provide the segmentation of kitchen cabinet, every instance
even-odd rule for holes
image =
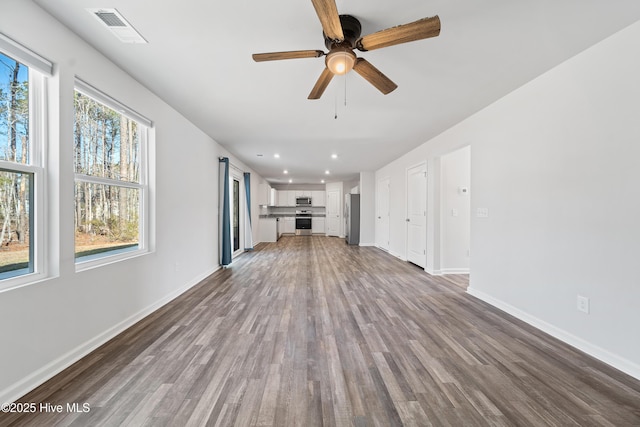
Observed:
[[[276,206],[276,191],[274,188],[270,188],[269,195],[269,206]]]
[[[296,205],[295,195],[295,191],[289,190],[278,190],[277,193],[277,206],[285,206],[292,207]]]
[[[280,206],[291,207],[296,206],[296,197],[311,197],[312,206],[323,207],[326,205],[325,195],[326,193],[325,191],[297,190],[277,190],[277,200],[275,204],[276,206]]]
[[[325,198],[325,191],[313,191],[312,190],[311,195],[312,206],[323,207],[326,205]]]
[[[324,217],[313,217],[312,220],[312,233],[315,234],[325,234],[325,222],[326,222]]]
[[[283,233],[288,234],[295,234],[295,217],[283,217],[285,218],[281,218],[281,225],[283,229]]]
[[[258,192],[257,196],[258,204],[261,206],[268,206],[272,204],[270,204],[271,194],[271,188],[268,184],[264,183],[258,185]]]
[[[259,236],[261,242],[276,242],[279,236],[278,233],[278,223],[276,218],[259,218]]]
[[[278,206],[295,206],[296,204],[296,192],[292,190],[281,190],[279,191],[278,192]]]
[[[276,206],[286,206],[287,200],[287,191],[285,190],[278,190],[277,193],[276,202]]]

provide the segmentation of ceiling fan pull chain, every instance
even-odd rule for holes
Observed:
[[[345,74],[344,77],[344,105],[346,109],[347,103],[347,74]]]

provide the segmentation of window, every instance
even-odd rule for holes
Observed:
[[[44,255],[44,209],[43,205],[44,169],[44,95],[46,80],[45,76],[51,74],[52,64],[0,33],[0,291],[35,281],[45,274]]]
[[[147,167],[147,144],[149,121],[96,89],[77,79],[74,97],[75,118],[74,131],[75,199],[75,256],[77,265],[81,268],[104,264],[105,260],[123,259],[147,251],[147,208],[148,192],[146,171]]]

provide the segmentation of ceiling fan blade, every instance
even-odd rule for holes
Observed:
[[[330,83],[334,75],[328,68],[325,68],[322,73],[308,97],[308,99],[318,99],[321,97],[329,83]]]
[[[355,71],[385,95],[391,92],[397,88],[397,85],[370,63],[362,58],[358,58],[355,63],[353,69]]]
[[[283,52],[261,53],[252,55],[254,61],[259,62],[265,61],[280,60],[292,59],[309,58],[315,58],[323,56],[324,52],[320,50],[303,50],[301,51],[287,51]]]
[[[344,36],[335,0],[312,0],[312,2],[320,21],[325,35],[330,39],[336,41],[344,41]]]
[[[438,16],[428,18],[424,18],[414,22],[397,26],[364,36],[356,42],[356,47],[362,51],[367,51],[409,42],[438,36],[441,28],[440,20]]]

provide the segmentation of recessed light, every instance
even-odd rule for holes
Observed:
[[[322,181],[321,179],[321,183],[324,184],[325,182],[324,178]]]
[[[332,154],[331,157],[333,159],[337,159],[338,157],[338,155],[336,154]]]
[[[276,153],[275,155],[274,153],[274,158],[280,158],[280,155]]]
[[[291,179],[289,179],[289,183],[292,183],[294,181]]]
[[[326,175],[329,175],[330,173],[329,169],[328,171],[327,169],[325,172]]]
[[[288,174],[288,170],[284,170],[283,172],[284,174]]]

